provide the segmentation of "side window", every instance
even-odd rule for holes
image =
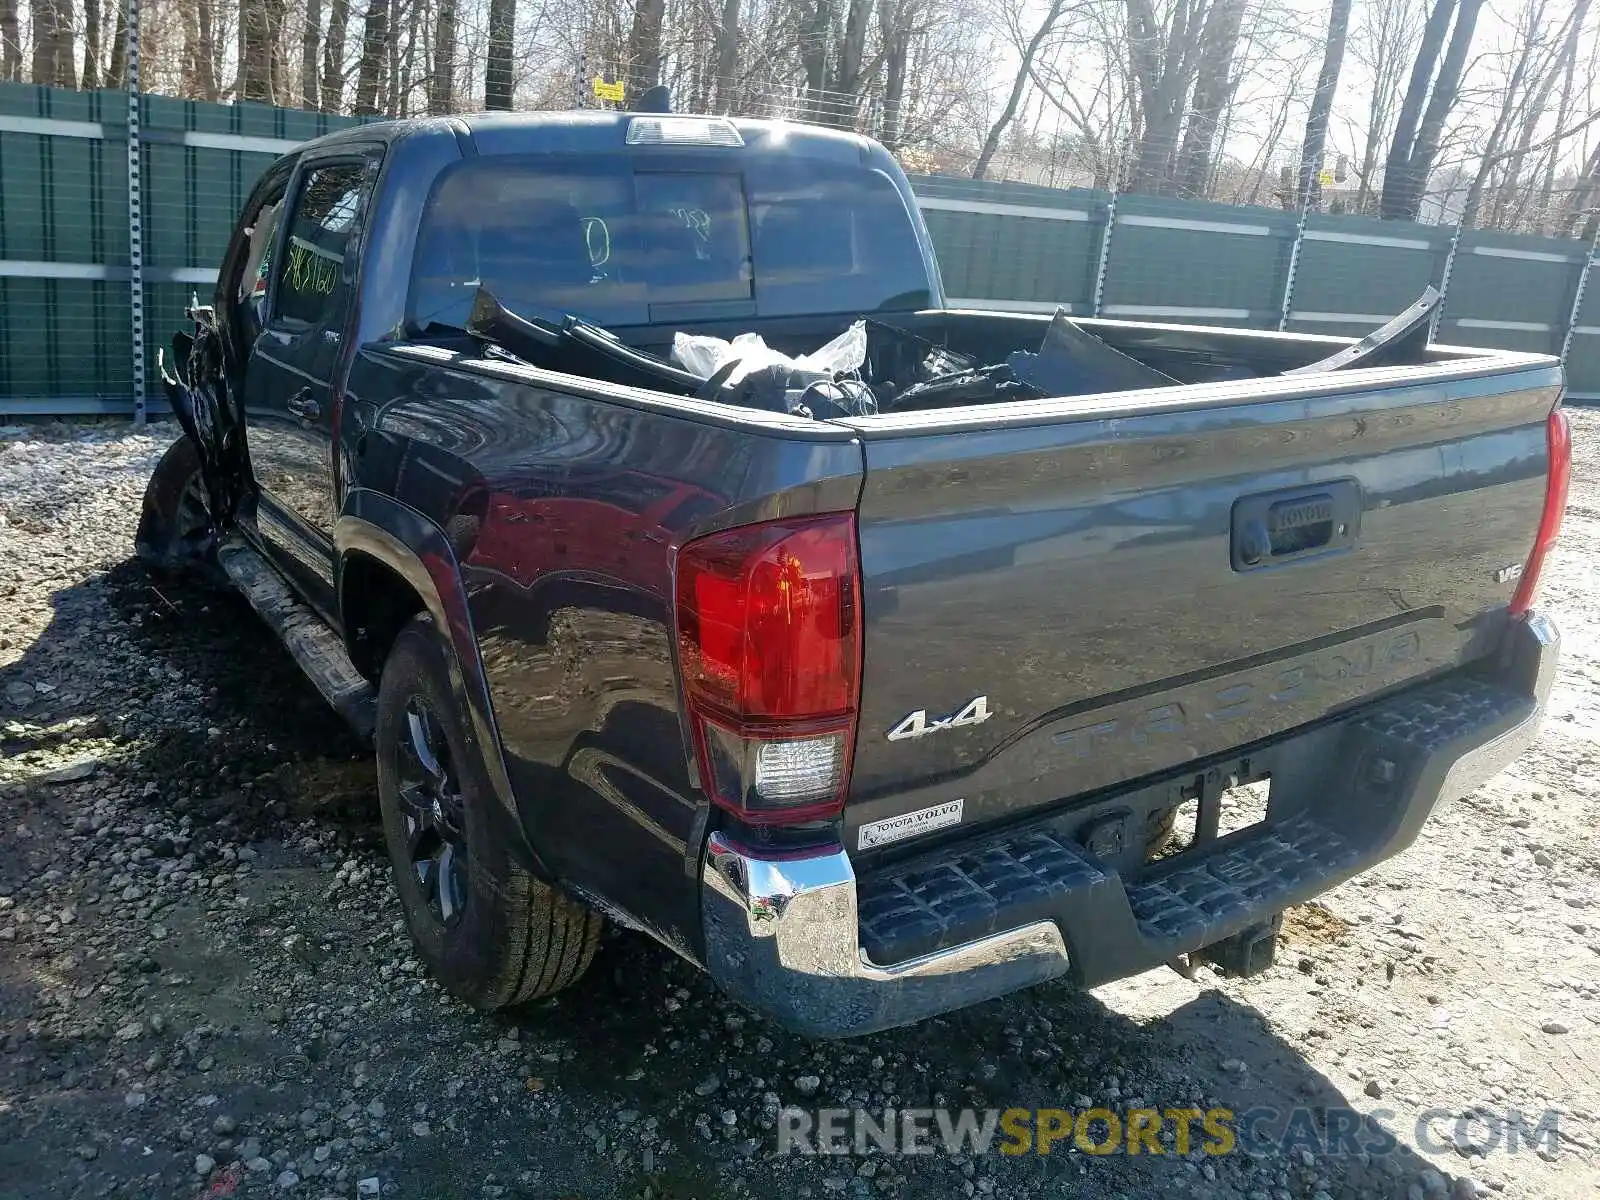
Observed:
[[[312,326],[337,324],[345,304],[345,256],[354,249],[367,170],[361,163],[341,163],[312,169],[305,176],[291,216],[280,262],[273,265],[276,281],[274,305],[275,317]]]

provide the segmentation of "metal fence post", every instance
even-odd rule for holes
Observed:
[[[1463,223],[1458,223],[1453,233],[1441,277],[1439,288],[1439,297],[1430,319],[1429,342],[1436,341],[1439,326],[1443,313],[1456,257],[1463,231]]]
[[[1302,189],[1304,194],[1289,262],[1282,297],[1279,320],[1277,328],[1280,332],[1286,329],[1290,319],[1292,300],[1311,204],[1311,189],[1307,183]]]
[[[128,105],[127,128],[127,171],[131,325],[132,343],[132,381],[134,392],[134,417],[136,424],[143,426],[146,420],[144,317],[144,298],[142,272],[142,244],[139,19],[139,0],[127,0],[126,82]]]
[[[1092,315],[1096,317],[1101,315],[1111,245],[1115,226],[1118,191],[1113,187],[1106,212],[1106,220],[1100,247],[1092,304]]]
[[[1560,360],[1565,364],[1578,323],[1590,272],[1597,249],[1600,249],[1600,223],[1597,223],[1584,260],[1576,286],[1569,317],[1560,352]]]

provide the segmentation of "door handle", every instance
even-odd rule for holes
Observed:
[[[311,388],[303,388],[288,400],[287,407],[289,412],[302,419],[308,421],[315,421],[320,413],[320,406],[312,396]]]

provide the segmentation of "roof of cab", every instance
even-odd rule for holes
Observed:
[[[588,110],[506,113],[502,112],[370,122],[329,133],[304,144],[300,151],[376,141],[390,143],[425,132],[446,133],[469,139],[478,154],[533,153],[598,153],[655,148],[627,146],[627,128],[634,119],[658,119],[664,115],[692,118],[697,114],[654,114]],[[860,164],[888,154],[879,144],[852,132],[797,122],[749,119],[730,119],[744,141],[743,153],[782,154]],[[672,150],[707,149],[727,151],[729,147],[672,146]]]

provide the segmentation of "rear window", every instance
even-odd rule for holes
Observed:
[[[601,325],[626,326],[706,316],[771,316],[918,308],[930,302],[925,268],[904,204],[892,181],[880,172],[787,160],[749,172],[657,169],[623,159],[553,160],[548,156],[535,159],[479,158],[452,167],[436,184],[420,226],[407,309],[410,327],[463,326],[480,282],[508,308],[525,316],[578,315]]]

